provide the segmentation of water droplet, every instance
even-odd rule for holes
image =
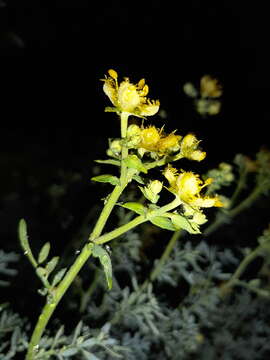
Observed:
[[[80,250],[76,250],[75,253],[77,256],[80,252]]]
[[[33,350],[36,354],[39,350],[39,345],[38,344],[33,347]]]
[[[27,249],[25,252],[24,250],[24,255],[27,255],[28,253]]]

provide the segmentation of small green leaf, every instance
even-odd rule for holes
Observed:
[[[53,270],[54,270],[59,260],[59,257],[57,256],[55,257],[53,257],[46,265],[46,267],[45,267],[49,275]]]
[[[161,228],[166,229],[172,231],[176,231],[176,229],[169,218],[161,216],[157,216],[155,217],[150,219],[150,222],[155,225]]]
[[[95,160],[95,162],[103,164],[108,164],[118,166],[122,165],[120,164],[122,163],[118,160],[110,159],[106,159],[108,160]]]
[[[65,350],[60,352],[61,355],[65,357],[69,357],[78,353],[78,349],[74,347],[70,347],[72,348],[65,349]]]
[[[142,177],[138,175],[133,175],[133,179],[140,184],[145,185],[145,183]]]
[[[36,268],[38,265],[33,255],[29,244],[27,232],[27,227],[26,223],[24,219],[21,219],[19,223],[18,232],[20,243],[24,251],[24,254],[27,255],[28,258],[32,265]]]
[[[46,269],[41,267],[37,267],[36,270],[37,275],[41,278],[47,278],[47,274],[48,276]]]
[[[199,227],[192,226],[191,222],[185,217],[178,214],[170,214],[170,216],[172,223],[175,227],[177,229],[182,229],[192,234],[197,234],[201,233],[199,229]]]
[[[56,286],[62,279],[63,278],[65,274],[67,269],[65,268],[62,269],[58,272],[56,274],[53,279],[52,283],[52,287]]]
[[[109,290],[111,290],[112,286],[112,266],[110,257],[106,250],[99,245],[95,244],[93,244],[92,249],[92,253],[94,257],[98,257],[100,261],[101,265],[102,264],[106,279]]]
[[[94,181],[105,183],[109,183],[113,185],[120,185],[120,183],[119,179],[115,176],[108,174],[103,174],[105,175],[101,175],[94,177],[92,177],[91,180]]]
[[[141,203],[133,202],[128,202],[121,205],[121,206],[128,209],[133,211],[140,215],[145,214],[146,212],[146,208]]]
[[[141,160],[135,155],[128,155],[124,160],[124,162],[128,168],[136,169],[136,170],[140,172],[147,173],[147,169],[144,166]]]
[[[42,248],[38,256],[38,263],[40,264],[44,262],[47,258],[49,254],[50,248],[50,243],[48,242],[46,242]]]

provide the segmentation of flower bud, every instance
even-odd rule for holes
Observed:
[[[116,139],[114,140],[110,143],[110,145],[109,150],[115,155],[119,155],[122,149],[121,140],[117,139]]]
[[[154,180],[150,182],[148,186],[149,190],[151,190],[154,194],[158,194],[162,189],[163,185],[159,180]]]

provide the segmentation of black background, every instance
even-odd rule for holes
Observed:
[[[165,126],[170,130],[176,128],[182,133],[193,131],[201,136],[206,150],[210,151],[209,156],[231,155],[237,152],[254,152],[261,144],[267,144],[268,138],[266,127],[269,114],[268,101],[269,77],[269,56],[267,52],[268,25],[266,8],[236,1],[204,1],[194,0],[186,2],[162,1],[105,1],[93,2],[89,0],[70,1],[10,0],[1,9],[2,97],[1,134],[3,150],[9,150],[32,143],[36,146],[46,147],[48,152],[57,153],[63,147],[80,148],[89,153],[96,139],[117,136],[116,121],[113,116],[103,113],[103,107],[109,104],[102,91],[102,85],[99,81],[110,67],[116,69],[120,76],[129,76],[134,82],[145,76],[150,88],[150,96],[161,99],[161,106],[170,114]],[[200,120],[183,94],[182,87],[186,81],[198,82],[203,74],[211,74],[218,77],[224,86],[223,111],[219,116]],[[155,123],[161,127],[162,120]]]

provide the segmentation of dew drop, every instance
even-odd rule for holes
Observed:
[[[25,252],[24,250],[24,255],[27,255],[28,253],[27,249]]]
[[[75,253],[77,256],[80,252],[80,250],[76,250]]]

